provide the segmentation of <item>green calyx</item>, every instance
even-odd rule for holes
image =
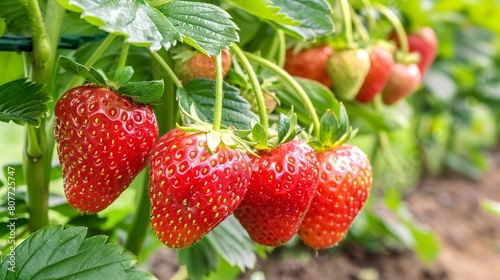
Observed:
[[[317,139],[309,144],[314,148],[316,152],[321,152],[334,149],[334,148],[339,146],[351,139],[357,133],[357,129],[353,130],[349,123],[349,119],[344,105],[340,102],[340,108],[339,117],[337,118],[333,112],[329,108],[322,117],[320,121],[320,130],[318,139]]]
[[[274,125],[269,128],[269,134],[265,133],[263,126],[259,123],[253,124],[252,131],[250,137],[252,140],[253,147],[258,150],[268,150],[277,147],[282,144],[290,141],[294,139],[297,135],[297,117],[292,108],[292,109],[287,115],[280,113],[277,121]]]
[[[122,95],[126,96],[136,103],[149,104],[159,100],[164,91],[164,84],[163,80],[144,81],[136,82],[129,82],[135,72],[131,66],[123,67],[117,70],[113,79],[109,80],[104,73],[101,72],[92,67],[89,69],[83,65],[76,62],[67,57],[61,56],[59,60],[60,65],[67,71],[79,76],[91,83],[97,86],[109,89]]]
[[[249,131],[233,131],[221,125],[221,129],[215,130],[212,124],[203,122],[197,114],[195,106],[194,104],[190,106],[190,112],[187,112],[180,104],[179,106],[185,125],[181,125],[177,124],[177,128],[187,132],[196,133],[205,133],[207,136],[207,148],[210,155],[222,143],[232,149],[238,149],[251,154],[256,155],[249,146],[251,142],[248,138]]]
[[[420,54],[415,52],[410,53],[406,53],[401,51],[397,51],[394,56],[395,58],[395,62],[397,62],[405,64],[414,64],[419,63],[420,59]]]

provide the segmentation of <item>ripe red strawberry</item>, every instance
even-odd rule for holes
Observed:
[[[386,86],[383,91],[382,95],[382,99],[385,104],[390,105],[409,95],[415,91],[421,82],[421,74],[416,64],[412,63],[407,64],[403,63],[395,63],[392,70],[388,80]]]
[[[185,86],[187,84],[192,80],[198,78],[205,78],[214,79],[216,78],[215,69],[215,57],[210,57],[198,51],[189,51],[187,57],[182,57],[186,54],[181,53],[180,58],[176,63],[175,66],[176,73]],[[231,58],[229,50],[225,49],[222,49],[221,57],[222,59],[223,77],[227,77],[226,76],[231,66]]]
[[[249,157],[241,151],[231,149],[222,143],[210,155],[207,149],[207,134],[188,132],[175,128],[160,138],[152,156],[150,171],[150,180],[151,222],[156,236],[166,245],[173,248],[183,248],[191,245],[200,239],[227,218],[241,202],[247,191],[251,176],[251,163]]]
[[[367,103],[372,101],[378,94],[382,92],[386,84],[394,64],[393,53],[389,50],[383,47],[374,45],[369,51],[370,59],[370,69],[356,97],[356,100],[363,103]]]
[[[372,171],[370,163],[364,152],[355,146],[344,144],[331,150],[323,152],[318,154],[319,168],[319,181],[315,195],[310,208],[305,217],[301,225],[298,233],[302,240],[309,246],[316,249],[322,249],[331,247],[337,244],[343,237],[354,219],[366,201],[372,182]]]
[[[331,81],[327,69],[327,61],[329,57],[334,51],[330,46],[324,45],[318,46],[296,52],[292,49],[287,49],[284,68],[288,73],[292,75],[306,78],[320,82],[327,87],[331,87]]]
[[[251,156],[253,167],[252,177],[249,189],[243,201],[234,214],[253,240],[261,244],[271,246],[279,246],[291,239],[296,233],[305,213],[309,207],[318,181],[317,159],[313,149],[301,140],[292,140],[268,152],[266,151],[259,152],[259,157]]]
[[[364,80],[370,69],[370,58],[368,52],[363,49],[344,49],[346,50],[337,51],[329,57],[327,67],[329,73],[333,84],[332,89],[336,96],[342,100],[350,100],[354,99],[363,83]]]
[[[408,39],[409,51],[419,53],[420,57],[420,60],[418,64],[418,67],[421,73],[422,78],[423,77],[434,60],[436,55],[437,49],[438,44],[437,37],[434,31],[431,27],[425,26],[416,31],[408,34]],[[396,43],[399,48],[400,46],[399,39],[393,31],[389,37]]]
[[[155,114],[149,106],[132,103],[129,99],[107,89],[90,86],[80,86],[67,91],[58,101],[55,108],[55,136],[60,163],[62,168],[65,194],[69,204],[85,213],[93,213],[101,211],[111,204],[129,185],[139,172],[147,165],[150,155],[158,136],[158,129]]]

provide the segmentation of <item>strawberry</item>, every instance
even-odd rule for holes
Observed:
[[[325,151],[318,154],[319,167],[319,181],[315,195],[310,208],[303,221],[298,232],[301,239],[309,246],[316,249],[322,249],[331,247],[337,244],[343,237],[354,219],[366,201],[372,182],[372,171],[370,163],[364,152],[355,146],[347,144],[343,144],[333,149]]]
[[[178,58],[175,65],[175,71],[185,86],[194,79],[199,78],[204,78],[215,79],[215,57],[210,57],[196,50],[194,51],[183,51],[177,54],[174,58]],[[231,66],[231,56],[229,50],[225,49],[222,49],[221,56],[222,60],[223,75],[225,78]]]
[[[421,80],[421,75],[420,71],[415,63],[408,63],[398,62],[394,64],[394,65],[382,94],[382,99],[385,104],[390,105],[407,96],[414,92],[420,84]]]
[[[243,201],[234,214],[253,240],[261,244],[271,246],[279,246],[291,239],[296,233],[301,222],[311,202],[318,179],[317,160],[314,151],[303,141],[295,139],[269,151],[262,151],[256,156],[251,156],[253,167],[252,177],[249,189]]]
[[[384,88],[391,72],[394,62],[393,55],[391,51],[383,47],[375,45],[371,48],[369,52],[370,58],[370,69],[357,95],[356,96],[356,100],[363,103],[367,103],[372,101]]]
[[[62,169],[65,195],[70,205],[85,213],[93,213],[101,211],[111,204],[129,185],[139,172],[147,165],[149,157],[158,136],[158,129],[155,115],[152,109],[148,105],[132,103],[128,98],[107,89],[87,85],[74,88],[65,93],[58,101],[55,108],[55,137],[57,144],[57,149]]]
[[[434,31],[431,27],[426,26],[408,34],[408,39],[409,51],[418,53],[420,56],[420,60],[418,64],[418,67],[421,73],[422,78],[423,77],[434,60],[436,56],[438,43],[436,35]],[[398,38],[395,32],[391,32],[390,38],[400,47],[400,43]]]
[[[345,49],[343,50],[334,52],[329,58],[327,66],[330,77],[333,83],[332,89],[337,97],[343,100],[353,100],[363,83],[364,80],[370,69],[370,58],[368,52],[363,49]]]
[[[251,163],[249,157],[239,150],[234,150],[221,143],[210,153],[207,149],[207,133],[197,132],[188,132],[175,128],[160,138],[154,150],[151,161],[150,174],[150,185],[149,189],[151,206],[151,223],[156,236],[166,245],[173,248],[183,248],[191,245],[200,239],[227,218],[241,202],[247,191],[251,176]]]
[[[318,46],[296,52],[292,49],[287,49],[284,68],[290,75],[306,78],[320,82],[327,87],[331,87],[331,81],[327,71],[327,61],[329,57],[334,51],[330,46],[324,45]]]

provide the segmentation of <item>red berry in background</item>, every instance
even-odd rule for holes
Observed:
[[[152,150],[158,137],[158,129],[155,115],[152,109],[148,105],[132,103],[128,98],[107,89],[90,86],[80,86],[67,91],[58,101],[55,108],[55,137],[59,159],[62,169],[65,195],[70,205],[85,213],[93,213],[101,211],[111,204],[129,185],[136,176],[147,164]]]
[[[306,78],[320,82],[327,87],[331,87],[331,81],[327,69],[327,61],[329,57],[334,51],[330,46],[323,45],[321,46],[317,46],[296,52],[292,49],[287,49],[284,68],[290,75]]]
[[[372,183],[372,169],[368,158],[364,152],[355,146],[344,144],[329,151],[322,152],[318,154],[319,167],[319,181],[312,204],[301,225],[298,233],[301,239],[309,246],[316,249],[323,249],[331,247],[337,244],[343,237],[354,219],[363,206],[368,196]]]
[[[422,76],[423,77],[433,62],[436,56],[438,44],[437,37],[434,31],[431,27],[422,27],[416,31],[407,34],[408,39],[409,51],[418,53],[420,56],[420,60],[418,66]],[[396,42],[397,46],[400,47],[399,40],[394,32],[390,36],[391,39]]]
[[[393,53],[389,50],[380,46],[375,45],[369,50],[370,62],[370,69],[357,95],[356,96],[356,100],[363,103],[368,103],[372,101],[377,95],[381,93],[384,88],[386,84],[394,64]]]
[[[207,148],[207,134],[186,132],[176,127],[159,139],[151,158],[150,179],[151,224],[156,235],[166,246],[174,248],[183,248],[191,245],[200,239],[233,213],[246,194],[251,177],[251,163],[249,157],[243,152],[231,149],[222,143],[210,154]]]
[[[386,105],[391,105],[413,93],[417,88],[420,84],[422,79],[420,71],[416,64],[412,63],[408,64],[402,63],[395,63],[393,67],[385,88],[384,89],[382,95],[382,100]]]
[[[210,57],[198,51],[189,51],[188,57],[184,58],[178,60],[175,65],[175,69],[176,73],[185,86],[194,79],[199,78],[205,78],[214,79],[216,78],[215,69],[215,57]],[[225,49],[221,49],[221,53],[223,76],[225,78],[231,66],[231,56],[229,50]]]
[[[291,239],[296,233],[303,218],[310,205],[318,180],[318,172],[316,155],[311,147],[301,140],[292,140],[270,151],[259,151],[259,157],[251,156],[253,169],[251,183],[245,198],[234,214],[253,240],[260,244],[271,246],[279,246]]]

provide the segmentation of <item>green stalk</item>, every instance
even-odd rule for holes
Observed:
[[[27,126],[27,131],[25,145],[25,152],[23,155],[23,165],[28,191],[29,230],[33,232],[49,224],[48,215],[48,190],[50,177],[51,159],[53,147],[53,140],[53,135],[46,132],[46,120],[42,119],[40,127]],[[52,91],[52,79],[54,68],[55,57],[64,11],[55,0],[51,0],[47,1],[46,10],[51,10],[51,15],[44,20],[42,16],[38,1],[34,0],[24,0],[20,2],[26,10],[30,24],[33,43],[31,80],[45,84],[47,90]]]
[[[252,88],[257,102],[258,112],[260,120],[260,124],[264,127],[266,134],[269,135],[269,127],[267,114],[264,97],[261,89],[260,84],[254,70],[247,57],[239,47],[235,43],[231,47],[232,51],[236,56],[249,77]]]
[[[251,60],[267,68],[272,71],[279,76],[289,84],[297,93],[304,103],[306,109],[309,113],[313,121],[315,136],[319,137],[320,121],[317,115],[314,107],[312,103],[307,94],[297,81],[285,71],[281,68],[275,64],[258,56],[251,53],[246,52],[245,55]]]
[[[276,59],[276,63],[279,67],[283,68],[285,62],[286,52],[286,40],[284,32],[281,30],[276,30],[278,39],[278,47]]]
[[[404,54],[408,54],[409,53],[409,49],[407,35],[405,31],[403,26],[398,18],[390,9],[383,5],[378,3],[374,3],[370,6],[377,10],[385,16],[391,23],[395,29],[396,32],[399,39],[400,45],[402,50]]]
[[[124,42],[122,48],[118,63],[117,68],[118,70],[126,65],[127,55],[128,57],[129,48],[130,44],[126,42]]]
[[[149,228],[150,203],[148,191],[149,181],[149,168],[147,167],[144,171],[144,182],[142,187],[139,191],[137,195],[139,196],[139,205],[135,214],[134,219],[127,237],[124,247],[137,256],[138,256],[141,250]]]
[[[221,55],[219,55],[215,57],[216,78],[215,93],[215,106],[214,111],[213,130],[218,132],[221,128],[222,113],[223,91],[223,75],[222,62]]]
[[[367,42],[371,41],[370,40],[370,38],[369,34],[361,21],[360,17],[356,14],[355,10],[351,7],[351,13],[353,22],[355,27],[362,39],[363,40]]]
[[[172,80],[178,88],[183,88],[183,86],[179,79],[177,77],[174,72],[171,68],[163,59],[157,52],[151,51],[152,56],[158,61],[164,70],[166,70],[166,71]]]
[[[351,17],[349,5],[348,0],[340,0],[340,3],[343,16],[346,33],[346,38],[348,45],[348,46],[352,46],[354,43],[352,26],[351,21]]]
[[[85,67],[90,68],[102,55],[112,42],[117,36],[118,35],[112,34],[108,34],[108,35],[98,48],[91,56],[84,65]],[[85,80],[81,77],[79,76],[75,76],[75,77],[69,84],[71,85],[67,88],[72,88],[82,84]]]
[[[369,0],[362,0],[363,5],[366,9],[367,11],[368,25],[370,30],[372,30],[375,28],[376,24],[375,20],[372,14],[370,13],[372,8]]]

